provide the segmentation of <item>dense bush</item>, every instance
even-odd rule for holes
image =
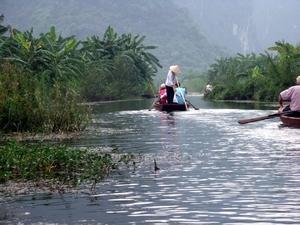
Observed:
[[[66,131],[83,130],[90,120],[89,115],[89,107],[84,105],[80,105],[82,99],[78,97],[78,91],[75,83],[69,82],[65,83],[61,82],[55,82],[50,86],[45,84],[42,79],[38,79],[26,72],[19,70],[13,64],[6,62],[0,65],[0,119],[0,128],[3,133],[18,132],[22,132],[26,131],[31,132],[49,132]]]
[[[295,47],[287,43],[281,42],[276,42],[276,46],[268,48],[270,50],[277,51],[278,55],[272,56],[268,53],[257,56],[253,54],[252,55],[242,56],[240,54],[236,57],[218,60],[217,63],[213,64],[207,72],[206,75],[207,82],[213,85],[213,90],[204,96],[207,99],[238,100],[272,101],[277,101],[279,93],[283,90],[291,86],[296,84],[296,77],[300,75],[300,50],[300,45]]]
[[[142,44],[146,37],[133,36],[124,34],[119,37],[112,28],[108,27],[102,39],[96,36],[89,38],[85,41],[77,41],[73,36],[65,38],[56,34],[55,27],[51,27],[49,33],[41,34],[39,38],[33,37],[33,30],[22,32],[8,27],[0,26],[0,116],[0,129],[1,133],[18,132],[49,132],[83,130],[90,121],[90,108],[82,103],[86,101],[94,101],[120,99],[141,95],[146,87],[152,87],[152,78],[157,71],[157,67],[161,67],[157,58],[147,51],[156,48],[155,46],[146,46]],[[9,38],[3,35],[9,31]],[[0,23],[4,17],[0,16]]]

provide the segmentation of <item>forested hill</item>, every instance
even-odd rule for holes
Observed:
[[[88,37],[95,35],[101,38],[109,25],[120,35],[130,33],[134,35],[147,36],[143,44],[159,46],[151,52],[158,58],[163,66],[162,72],[164,77],[170,65],[179,64],[184,75],[190,70],[197,71],[204,71],[221,56],[229,56],[231,53],[228,48],[210,40],[204,35],[196,23],[190,18],[188,10],[180,7],[171,0],[103,0],[50,0],[1,0],[0,5],[0,14],[4,14],[4,20],[1,25],[8,25],[21,31],[25,31],[33,28],[34,33],[37,37],[41,33],[48,32],[51,26],[55,26],[58,33],[65,37],[73,35],[78,39],[84,40]]]

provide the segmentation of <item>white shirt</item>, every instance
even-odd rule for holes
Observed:
[[[177,74],[174,73],[170,70],[169,70],[165,84],[167,86],[172,87],[175,83],[175,75]]]

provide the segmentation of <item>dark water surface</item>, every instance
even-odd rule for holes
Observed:
[[[67,194],[51,194],[1,195],[0,224],[129,224],[293,224],[300,224],[300,129],[281,128],[279,118],[275,118],[243,125],[238,124],[238,120],[276,113],[276,108],[266,104],[230,103],[220,103],[204,101],[200,95],[186,96],[199,110],[191,109],[185,112],[164,113],[149,109],[155,99],[107,103],[94,106],[94,116],[93,125],[88,129],[89,135],[85,138],[69,140],[64,143],[73,147],[91,147],[100,150],[104,147],[117,147],[126,152],[139,152],[141,156],[136,171],[131,171],[120,177],[111,178],[97,185],[94,191],[80,190]],[[160,170],[154,171],[154,157]],[[2,210],[9,214],[5,218]]]

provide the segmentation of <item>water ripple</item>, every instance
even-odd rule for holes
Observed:
[[[244,125],[237,124],[238,119],[249,118],[269,114],[268,110],[210,109],[191,110],[187,112],[177,112],[170,114],[147,110],[124,111],[102,114],[95,118],[93,127],[89,128],[91,136],[85,140],[69,142],[69,146],[84,146],[91,145],[97,150],[110,146],[117,146],[125,151],[140,153],[141,157],[134,172],[130,172],[125,176],[98,184],[93,192],[87,190],[63,196],[51,195],[46,199],[37,195],[31,198],[21,197],[14,198],[3,209],[14,214],[19,218],[19,222],[30,223],[45,221],[60,224],[64,223],[63,218],[70,223],[79,224],[83,221],[90,224],[231,224],[300,224],[300,142],[299,138],[300,130],[294,129],[279,128],[280,121],[276,119]],[[154,158],[160,170],[154,171]],[[24,212],[30,212],[27,216]],[[47,216],[42,212],[48,212]]]

